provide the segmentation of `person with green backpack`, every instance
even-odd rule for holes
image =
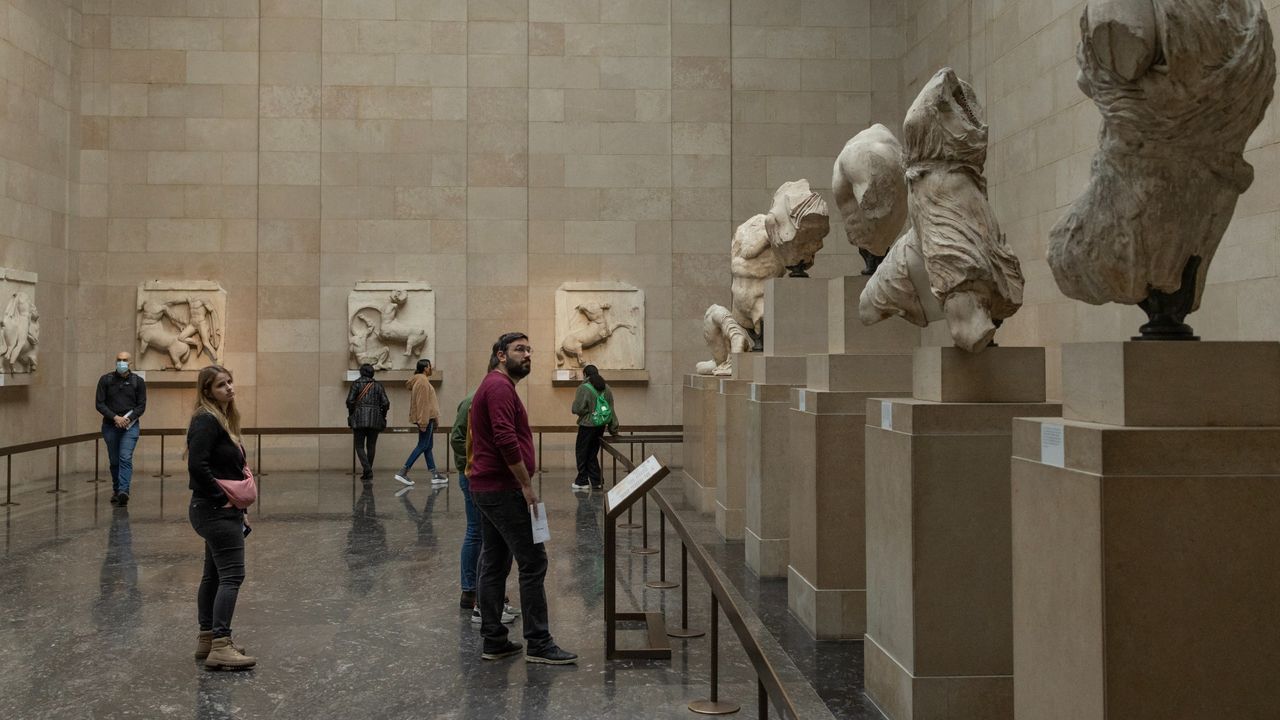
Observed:
[[[571,411],[578,416],[577,438],[575,447],[577,474],[571,488],[576,491],[603,488],[603,477],[598,458],[602,437],[606,429],[615,436],[618,431],[618,422],[613,395],[605,380],[594,365],[586,365],[582,371],[586,380],[578,387]]]

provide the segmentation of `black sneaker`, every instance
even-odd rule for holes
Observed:
[[[119,504],[119,494],[114,492],[113,492],[111,496],[109,501],[112,506],[115,506]]]
[[[597,484],[592,484],[591,487],[592,491],[601,491],[605,488],[601,482]]]
[[[517,642],[507,641],[505,645],[496,650],[483,652],[481,657],[485,660],[498,660],[518,654],[524,649],[522,644]]]
[[[461,609],[470,610],[474,608],[476,604],[476,593],[473,591],[462,591],[459,604]]]
[[[129,499],[129,493],[120,493],[117,500],[117,504],[119,507],[123,507],[127,506]]]
[[[564,650],[556,645],[552,645],[546,649],[536,653],[526,653],[525,658],[526,662],[533,663],[556,665],[564,665],[576,663],[578,656],[575,654]]]

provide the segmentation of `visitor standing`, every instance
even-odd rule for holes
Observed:
[[[204,541],[204,569],[197,595],[198,640],[195,655],[208,669],[245,669],[255,666],[256,660],[233,643],[231,625],[239,590],[245,575],[245,540],[250,531],[244,510],[233,505],[217,480],[242,480],[246,475],[246,461],[241,439],[240,417],[236,404],[232,374],[221,366],[208,366],[200,371],[197,381],[197,398],[186,436],[189,484],[192,494],[189,510],[189,520],[194,530]]]
[[[140,432],[139,421],[146,408],[146,386],[144,380],[130,369],[131,354],[127,352],[119,352],[116,357],[115,370],[100,377],[96,390],[96,408],[103,419],[101,430],[108,454],[112,485],[111,505],[127,506],[130,495],[133,466],[133,456]]]
[[[348,425],[352,429],[356,455],[362,467],[361,480],[372,480],[378,434],[386,427],[386,418],[390,403],[382,384],[374,378],[374,368],[368,363],[361,365],[359,370],[360,376],[351,386],[346,401],[348,412]]]
[[[432,365],[429,359],[421,359],[417,362],[416,373],[405,383],[411,394],[410,407],[410,422],[418,429],[418,442],[395,479],[406,485],[415,484],[410,478],[410,471],[419,456],[424,456],[429,470],[432,474],[432,485],[447,485],[447,477],[437,470],[433,452],[434,434],[439,422],[439,405],[437,395],[429,380],[432,373]]]
[[[578,417],[575,449],[577,474],[571,488],[576,491],[603,488],[603,475],[598,458],[602,437],[606,429],[614,436],[619,431],[613,395],[605,380],[594,365],[587,365],[582,369],[585,380],[578,388],[571,409]]]
[[[532,434],[525,408],[516,391],[516,383],[530,373],[532,349],[524,332],[505,333],[494,343],[490,364],[497,368],[487,374],[474,394],[470,411],[471,451],[466,467],[472,500],[480,511],[482,542],[477,599],[481,613],[482,659],[494,660],[514,655],[524,649],[526,662],[562,665],[576,662],[577,656],[558,647],[549,632],[548,609],[544,581],[548,565],[545,547],[532,541],[532,519],[538,508],[538,498],[530,482],[536,467]],[[505,583],[513,557],[518,566],[520,598],[523,614],[523,635],[528,648],[510,640],[501,621]]]

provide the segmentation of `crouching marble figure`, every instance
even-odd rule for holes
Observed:
[[[723,306],[715,304],[710,306],[704,314],[703,327],[703,338],[709,347],[713,360],[697,362],[696,373],[702,375],[732,376],[732,352],[750,352],[752,348],[752,340],[748,333],[732,316],[729,310]]]
[[[27,272],[0,268],[0,314],[0,373],[15,374],[33,373],[37,368],[40,330],[38,310],[34,302],[36,274]]]
[[[863,275],[872,275],[895,240],[900,235],[907,217],[907,190],[901,160],[902,147],[889,129],[877,123],[855,135],[844,147],[835,162],[833,170],[832,188],[849,243],[857,247],[866,265]]]
[[[828,208],[821,195],[811,190],[807,179],[783,183],[775,193],[771,209],[766,213],[755,215],[738,227],[734,234],[731,247],[732,301],[732,316],[751,336],[755,350],[763,349],[763,328],[765,284],[768,280],[781,277],[789,270],[791,277],[808,277],[805,271],[813,265],[816,253],[820,251],[829,228]]]
[[[1110,302],[1139,305],[1150,319],[1141,329],[1142,339],[1195,339],[1183,318],[1198,308],[1210,262],[1232,216],[1238,196],[1252,184],[1254,170],[1241,156],[1248,138],[1261,121],[1272,98],[1276,72],[1271,30],[1260,0],[1090,0],[1081,18],[1081,39],[1077,47],[1078,85],[1099,109],[1103,121],[1088,188],[1051,232],[1047,260],[1063,294],[1095,305]]]
[[[969,85],[959,80],[951,68],[943,68],[932,77],[909,108],[904,123],[903,163],[906,172],[910,230],[895,243],[860,295],[859,318],[869,325],[896,314],[919,326],[944,318],[957,347],[976,353],[990,344],[998,326],[1020,308],[1024,283],[1019,262],[1007,246],[987,198],[983,172],[987,147],[987,128],[982,118],[982,109]]]

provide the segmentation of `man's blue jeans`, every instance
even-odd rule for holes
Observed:
[[[480,512],[473,502],[469,488],[469,483],[464,473],[459,472],[459,486],[463,495],[466,518],[466,526],[461,551],[460,561],[461,573],[460,584],[463,591],[472,592],[476,591],[478,566],[482,542]]]
[[[437,469],[433,455],[433,439],[437,424],[435,420],[431,420],[425,430],[419,432],[418,443],[405,462],[404,469],[409,471],[420,455],[425,455],[427,465],[429,470],[434,473]]]
[[[103,423],[102,433],[108,453],[113,493],[129,493],[133,468],[133,455],[140,431],[140,424],[136,422],[125,429],[120,429],[112,423]]]

